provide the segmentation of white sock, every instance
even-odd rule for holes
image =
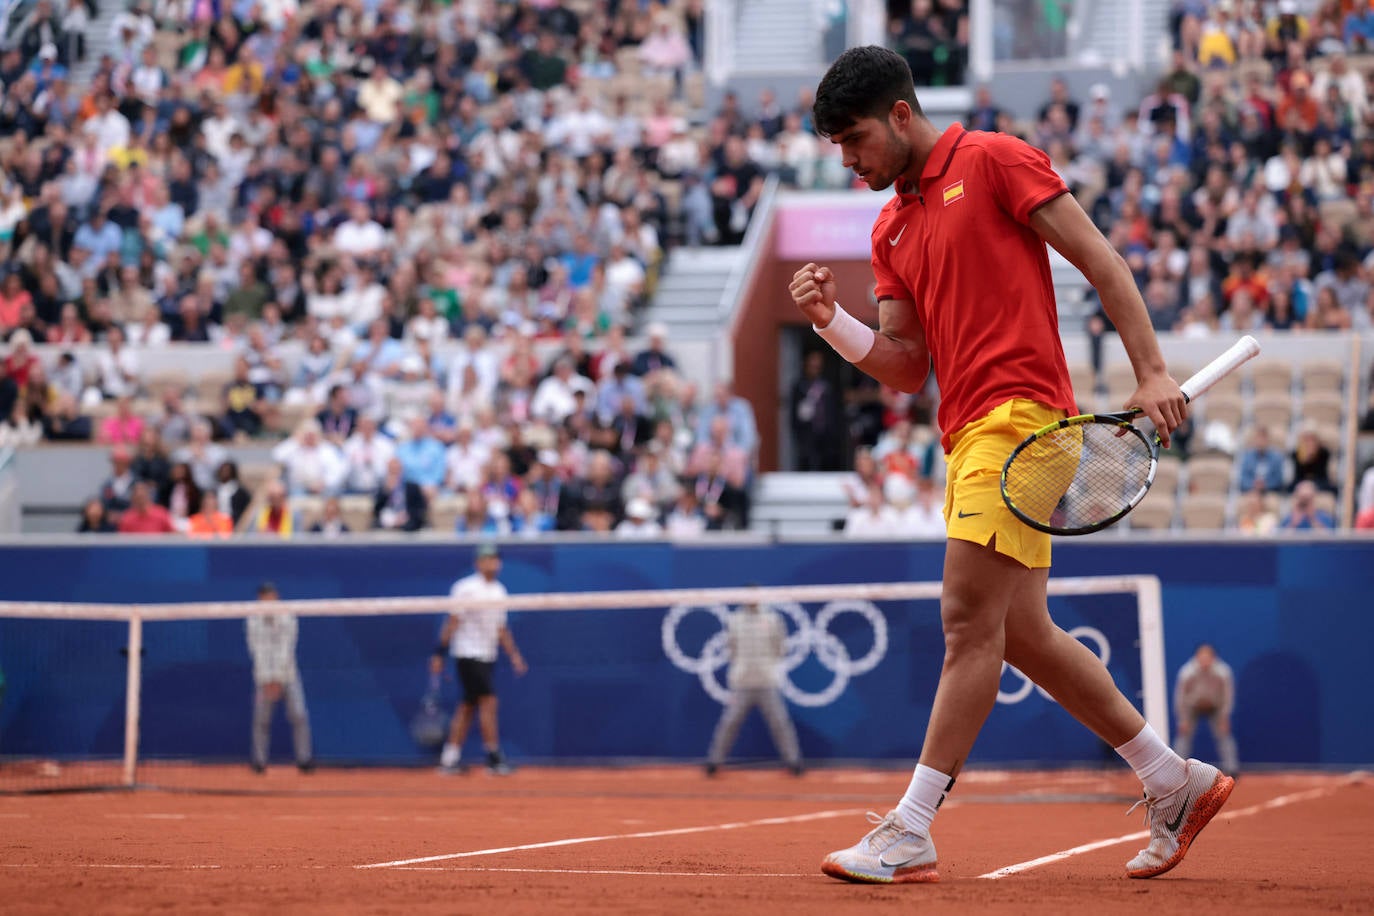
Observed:
[[[444,745],[441,754],[440,762],[443,767],[452,767],[457,765],[461,757],[461,749],[459,745],[449,742]]]
[[[1142,782],[1148,794],[1155,797],[1166,795],[1178,789],[1186,782],[1187,776],[1186,762],[1158,737],[1150,725],[1146,724],[1136,736],[1115,750],[1131,767]]]
[[[934,816],[948,793],[953,787],[954,781],[951,777],[932,768],[918,764],[905,794],[897,805],[902,821],[908,830],[921,836],[928,837]]]

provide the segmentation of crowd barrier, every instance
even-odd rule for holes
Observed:
[[[1199,642],[1212,642],[1237,675],[1235,731],[1245,763],[1346,766],[1374,762],[1374,701],[1364,683],[1374,642],[1368,599],[1374,582],[1374,541],[1330,539],[1232,542],[1101,540],[1057,542],[1055,576],[1156,575],[1162,581],[1167,677],[1171,680]],[[503,663],[497,671],[505,749],[515,760],[700,759],[720,710],[721,659],[707,644],[720,625],[709,609],[661,608],[515,613],[511,625],[531,668],[520,680]],[[261,580],[273,580],[285,599],[441,595],[472,567],[471,543],[354,543],[191,545],[163,543],[68,546],[13,543],[0,549],[4,600],[139,603],[250,600]],[[809,632],[787,686],[804,753],[811,758],[911,761],[918,751],[940,667],[942,644],[935,601],[811,604],[790,610],[792,621]],[[939,581],[943,544],[831,542],[715,544],[544,542],[507,545],[503,578],[512,592],[567,592],[724,586]],[[442,617],[435,615],[302,618],[299,656],[319,758],[324,761],[424,763],[429,757],[412,743],[406,728],[425,688],[425,667]],[[110,623],[0,619],[0,664],[8,685],[0,709],[0,755],[119,756],[123,746],[126,626]],[[241,620],[148,622],[143,637],[141,758],[247,759],[252,684]],[[1111,759],[1107,748],[1013,672],[1006,673],[997,706],[973,753],[974,763],[1070,764]],[[1054,616],[1107,660],[1119,684],[1136,695],[1142,683],[1134,596],[1113,594],[1053,598]],[[772,747],[760,721],[750,721],[736,750],[740,756],[769,756]],[[273,747],[289,749],[282,723]]]

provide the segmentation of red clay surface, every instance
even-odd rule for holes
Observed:
[[[869,914],[876,912],[1165,913],[1204,910],[1209,913],[1374,912],[1374,792],[1368,778],[1326,775],[1247,775],[1177,869],[1152,881],[1127,880],[1123,865],[1144,842],[1136,839],[1066,857],[995,880],[979,875],[1144,829],[1140,818],[1123,816],[1137,787],[1127,773],[966,773],[935,824],[942,883],[893,887],[846,885],[818,873],[825,852],[854,843],[868,828],[863,811],[886,812],[904,790],[907,773],[818,769],[799,779],[771,771],[735,770],[709,781],[697,769],[656,767],[616,769],[523,769],[503,780],[478,773],[457,778],[416,771],[324,771],[305,777],[285,768],[254,778],[242,768],[195,772],[195,781],[219,794],[177,790],[0,796],[0,910],[6,913],[373,913],[572,914],[708,913]],[[158,782],[189,784],[191,775],[167,769]],[[582,838],[590,841],[528,849],[501,849]],[[446,856],[387,867],[358,867]]]

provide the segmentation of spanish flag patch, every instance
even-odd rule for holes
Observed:
[[[964,183],[962,179],[945,187],[942,192],[943,202],[946,206],[964,197]]]

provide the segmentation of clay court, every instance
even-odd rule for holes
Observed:
[[[1055,913],[1074,912],[1181,912],[1203,906],[1211,913],[1374,911],[1374,786],[1365,774],[1247,775],[1180,868],[1151,882],[1125,879],[1122,865],[1144,841],[1139,811],[1127,818],[1134,782],[1127,773],[1082,771],[1051,773],[967,772],[937,822],[942,878],[939,885],[892,887],[845,885],[818,874],[820,857],[866,832],[865,810],[884,812],[906,787],[906,772],[821,768],[798,779],[770,770],[732,770],[709,782],[695,767],[523,768],[511,777],[447,776],[413,770],[326,770],[305,777],[283,767],[258,778],[238,768],[213,772],[150,767],[140,776],[167,789],[0,795],[0,895],[6,913],[288,912],[546,914],[553,908],[572,913],[871,913],[877,911]]]

